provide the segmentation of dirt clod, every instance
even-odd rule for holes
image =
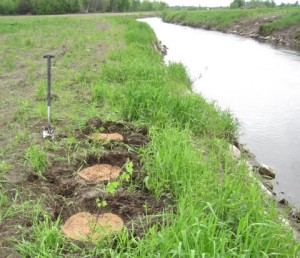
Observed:
[[[90,167],[86,168],[80,172],[79,171],[79,176],[86,180],[94,183],[98,183],[102,181],[116,179],[119,175],[122,169],[122,168],[115,166],[114,166],[107,164],[97,164]]]
[[[70,217],[63,226],[62,229],[63,233],[72,239],[77,240],[96,242],[100,238],[112,233],[120,231],[124,227],[124,223],[122,219],[116,215],[109,213],[105,213],[99,216],[84,212],[80,212]]]

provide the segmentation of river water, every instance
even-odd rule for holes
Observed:
[[[276,172],[276,178],[274,184],[274,191],[281,197],[285,198],[300,209],[300,57],[299,53],[283,49],[277,49],[269,45],[253,40],[233,35],[165,23],[159,18],[147,18],[139,20],[149,24],[155,32],[159,40],[169,48],[165,61],[170,62],[180,62],[185,65],[193,82],[193,91],[200,93],[210,101],[216,101],[221,108],[230,110],[239,120],[242,126],[241,131],[240,142],[245,144],[256,156],[257,161],[271,166]]]

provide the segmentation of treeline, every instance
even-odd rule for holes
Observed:
[[[239,8],[266,8],[275,7],[276,5],[274,0],[251,0],[246,2],[245,0],[235,0],[230,4],[230,8],[234,8],[232,9]],[[299,4],[298,0],[297,2],[296,0],[294,4],[287,4],[281,3],[280,7],[291,6],[298,6]]]
[[[140,0],[0,0],[0,14],[5,15],[12,15],[17,14],[21,15],[28,14],[38,15],[49,14],[64,14],[73,13],[106,12],[123,12],[146,11],[154,11],[163,10],[169,7],[165,2],[156,2],[158,1],[150,2],[149,0],[145,0],[141,2]]]

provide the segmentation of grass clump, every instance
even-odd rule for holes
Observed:
[[[278,223],[275,204],[271,202],[267,207],[259,186],[253,178],[249,178],[247,167],[243,164],[239,165],[228,152],[226,141],[216,139],[212,141],[209,153],[203,153],[201,149],[196,149],[191,131],[169,128],[162,131],[153,131],[151,145],[146,152],[146,166],[148,173],[147,185],[159,196],[166,193],[171,194],[176,201],[177,214],[173,214],[172,224],[163,226],[161,231],[156,235],[150,235],[139,244],[140,248],[137,255],[145,255],[152,251],[148,243],[151,242],[164,258],[170,255],[186,257],[199,257],[203,256],[214,257],[233,257],[237,256],[258,257],[275,254],[290,257],[297,253],[297,249],[292,242],[285,242],[286,237],[293,239],[292,232]],[[275,234],[279,238],[274,239]],[[157,240],[149,240],[153,237]]]
[[[31,145],[27,150],[25,154],[26,159],[30,164],[33,170],[33,171],[43,174],[41,173],[45,172],[48,166],[48,161],[47,156],[45,152],[40,146],[36,145]]]
[[[71,254],[74,249],[76,250],[76,245],[70,244],[68,247],[65,238],[59,227],[60,223],[60,219],[57,219],[54,223],[48,215],[44,215],[43,220],[35,220],[33,223],[31,236],[27,238],[27,240],[23,238],[20,242],[17,248],[18,251],[22,257],[57,257],[62,257],[67,248],[69,254]]]

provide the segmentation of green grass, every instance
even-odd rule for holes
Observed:
[[[173,22],[198,27],[203,27],[207,29],[224,29],[240,19],[240,18],[249,15],[251,13],[240,10],[220,9],[222,10],[209,10],[211,11],[203,10],[194,10],[190,11],[186,10],[165,12],[163,15],[163,19],[168,22]]]
[[[139,152],[143,165],[143,171],[146,175],[143,187],[147,187],[157,198],[168,196],[174,201],[174,210],[155,215],[162,218],[162,222],[148,228],[142,237],[136,237],[130,227],[115,235],[99,241],[96,245],[74,242],[63,236],[60,230],[62,221],[48,214],[47,199],[54,196],[41,196],[37,198],[27,192],[27,188],[19,186],[17,191],[4,187],[0,189],[0,222],[6,224],[13,218],[31,219],[32,227],[27,227],[17,220],[13,226],[21,229],[14,239],[16,249],[22,257],[229,257],[296,257],[300,245],[293,240],[293,231],[281,223],[276,203],[265,196],[255,178],[251,178],[244,162],[238,163],[228,150],[228,145],[238,135],[238,124],[229,112],[220,110],[216,105],[207,103],[203,97],[191,92],[191,83],[182,64],[166,65],[152,46],[157,37],[148,25],[140,23],[129,17],[103,17],[93,15],[87,16],[31,17],[19,17],[1,18],[0,31],[4,33],[5,48],[0,53],[15,47],[17,53],[15,66],[22,60],[26,75],[31,74],[33,85],[25,84],[21,101],[12,106],[14,116],[13,125],[19,130],[6,129],[7,134],[19,132],[2,146],[4,162],[1,167],[4,172],[10,169],[12,163],[8,154],[16,152],[20,160],[27,159],[31,171],[44,172],[54,163],[70,165],[79,160],[83,161],[91,153],[100,154],[104,146],[75,138],[74,132],[82,127],[89,118],[99,116],[104,120],[128,120],[138,125],[145,124],[149,127],[151,142]],[[53,89],[59,98],[53,102],[54,124],[57,128],[56,134],[68,135],[53,141],[40,141],[40,126],[47,121],[42,111],[44,102],[31,97],[43,98],[43,78],[46,68],[41,54],[49,50],[56,51],[53,73]],[[2,63],[0,67],[8,77],[12,71],[16,72],[12,66]],[[26,34],[19,53],[17,42]],[[52,151],[65,151],[65,155],[53,155]],[[23,58],[20,54],[25,48],[29,49]],[[13,22],[19,26],[10,26]]]
[[[208,11],[206,10],[193,10],[169,11],[163,13],[163,19],[168,22],[178,23],[191,26],[224,31],[231,28],[232,26],[241,22],[248,21],[249,24],[256,19],[275,17],[272,22],[262,22],[259,27],[259,32],[263,35],[268,35],[275,31],[292,26],[300,22],[300,7],[286,7],[284,8],[270,8],[248,9],[213,9]]]
[[[298,9],[292,9],[283,13],[282,14],[279,18],[274,21],[270,23],[265,23],[260,25],[259,30],[260,33],[264,35],[269,35],[276,31],[280,30],[281,29],[288,28],[294,25],[299,24],[300,24],[300,8],[296,8]]]
[[[27,160],[30,164],[33,170],[33,171],[43,174],[41,173],[45,172],[48,166],[48,163],[47,156],[44,150],[37,145],[31,145],[26,151],[25,156]]]

